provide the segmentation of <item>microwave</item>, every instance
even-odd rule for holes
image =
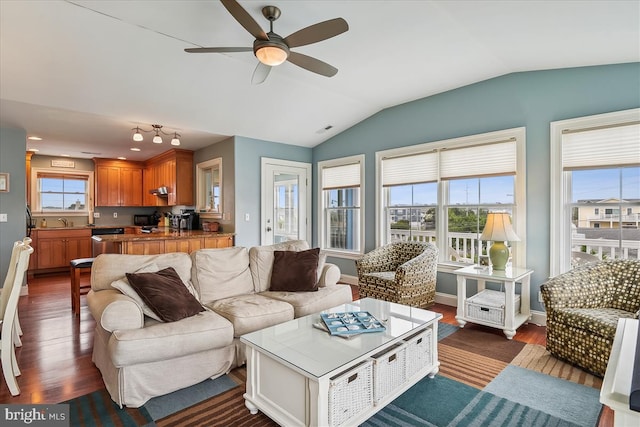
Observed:
[[[133,221],[135,226],[153,226],[157,225],[157,221],[156,223],[152,223],[155,219],[155,215],[134,215]]]

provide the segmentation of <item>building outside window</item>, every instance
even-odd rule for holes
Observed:
[[[522,240],[525,232],[525,128],[520,128],[396,149],[377,153],[378,197],[377,227],[380,245],[399,240],[407,240],[435,242],[439,248],[440,262],[477,263],[479,255],[485,254],[488,242],[479,241],[489,211],[507,211],[512,218],[516,232]],[[515,262],[524,266],[524,244],[509,244],[512,248]]]
[[[363,231],[364,217],[363,201],[364,189],[363,179],[364,169],[364,155],[318,162],[320,203],[319,208],[319,238],[321,248],[336,255],[347,256],[356,256],[363,253],[364,241]]]
[[[592,255],[594,260],[639,258],[640,242],[640,156],[638,150],[640,146],[640,109],[625,111],[562,121],[552,123],[551,143],[552,155],[552,193],[551,274],[554,276],[577,266],[580,252]]]

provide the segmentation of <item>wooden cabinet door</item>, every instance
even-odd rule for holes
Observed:
[[[55,268],[60,267],[69,266],[66,256],[66,243],[63,239],[57,238],[38,238],[37,247],[38,258],[37,261],[37,268],[40,269]]]
[[[156,206],[157,202],[157,196],[151,194],[151,190],[158,187],[157,182],[156,171],[156,167],[152,165],[145,168],[143,172],[143,206]]]
[[[129,241],[123,242],[122,247],[122,253],[126,254],[145,255],[152,255],[165,253],[165,241],[161,240],[155,240],[153,241]]]
[[[96,206],[120,206],[120,170],[118,167],[104,166],[96,166]]]
[[[223,236],[219,237],[204,237],[204,248],[224,248],[233,246],[233,237],[229,236]]]
[[[121,204],[123,206],[143,206],[143,201],[142,193],[143,185],[143,171],[139,168],[123,168],[120,170]]]
[[[92,242],[90,237],[72,237],[66,239],[66,265],[69,265],[69,262],[74,259],[85,258],[90,258],[92,254]]]
[[[189,239],[169,240],[165,241],[165,252],[179,252],[190,253],[196,250],[203,248],[203,238],[191,238]]]

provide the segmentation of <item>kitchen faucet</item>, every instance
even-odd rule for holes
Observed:
[[[65,218],[58,218],[58,221],[61,221],[63,223],[64,227],[68,227],[68,220]]]

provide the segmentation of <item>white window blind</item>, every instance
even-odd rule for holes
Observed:
[[[360,187],[361,167],[360,163],[354,163],[350,164],[331,167],[323,167],[322,172],[322,189],[324,190],[345,188]]]
[[[437,181],[438,175],[438,155],[435,151],[431,153],[424,153],[412,155],[389,158],[382,160],[382,182],[383,186],[390,186],[404,184],[413,184]]]
[[[563,170],[569,170],[600,167],[614,167],[624,165],[640,165],[640,123],[579,131],[566,131],[562,136],[562,160]]]
[[[440,175],[442,179],[450,179],[467,177],[472,176],[490,176],[516,174],[516,140],[507,141],[461,148],[442,150],[440,153]]]

